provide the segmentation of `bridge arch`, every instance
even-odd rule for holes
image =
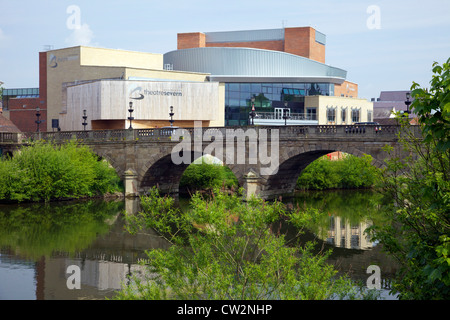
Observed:
[[[350,154],[359,157],[365,154],[371,155],[373,159],[372,164],[376,167],[381,168],[385,166],[384,160],[386,156],[378,147],[375,153],[368,149],[362,150],[351,145],[333,145],[329,144],[324,148],[315,145],[308,147],[290,147],[284,153],[281,149],[278,170],[275,174],[268,176],[262,176],[259,195],[264,198],[276,198],[277,196],[290,195],[294,192],[298,178],[307,166],[314,161],[327,154],[338,151]]]
[[[119,162],[118,164],[116,157],[110,155],[106,150],[102,149],[96,149],[90,148],[93,153],[98,157],[100,161],[104,160],[108,162],[108,163],[116,172],[121,181],[123,182],[124,168]]]
[[[183,162],[179,164],[175,163],[172,158],[172,153],[169,153],[161,157],[161,155],[155,155],[150,158],[142,169],[140,170],[139,187],[140,193],[145,194],[152,186],[157,186],[161,193],[176,194],[179,192],[179,184],[183,174],[190,164],[199,158],[206,155],[201,152],[190,151],[187,155],[181,154],[180,157],[186,156],[187,159],[191,159],[191,161],[185,163]],[[243,177],[242,170],[239,165],[230,165],[224,164],[231,170],[236,177],[240,186],[243,184]]]

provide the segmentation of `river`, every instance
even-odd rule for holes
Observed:
[[[153,248],[165,248],[169,245],[150,229],[132,236],[124,230],[123,212],[137,212],[139,203],[138,199],[117,201],[92,200],[29,204],[0,205],[0,300],[53,300],[102,299],[113,296],[127,280],[127,275],[138,275],[144,271],[139,262],[146,259],[145,250]],[[341,271],[348,273],[353,279],[365,282],[368,277],[367,268],[374,264],[380,267],[383,283],[390,279],[397,269],[396,264],[383,253],[380,245],[370,242],[364,232],[368,225],[384,222],[379,209],[377,196],[371,191],[342,191],[314,192],[299,192],[296,197],[285,201],[290,206],[309,206],[325,210],[328,214],[314,229],[304,234],[304,240],[315,240],[326,248],[332,248],[333,252],[328,261]],[[80,288],[70,288],[70,278],[77,272],[72,270],[79,270],[81,278]],[[384,297],[392,298],[384,289]],[[187,199],[180,199],[180,203],[186,203]]]

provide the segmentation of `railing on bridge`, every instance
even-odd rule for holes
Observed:
[[[6,132],[0,132],[0,143],[16,143],[20,142],[20,134],[16,133]]]
[[[329,137],[343,138],[351,136],[370,139],[384,139],[388,136],[395,138],[399,131],[399,126],[391,125],[387,126],[371,125],[308,125],[302,126],[294,125],[292,126],[257,126],[235,127],[216,127],[192,128],[184,128],[192,137],[201,130],[202,137],[206,131],[213,136],[215,132],[220,132],[224,138],[227,134],[236,133],[238,129],[242,129],[245,135],[247,129],[253,129],[257,132],[262,129],[266,129],[270,139],[270,130],[279,130],[279,138],[292,138],[301,137],[314,138]],[[73,140],[106,142],[107,141],[154,141],[169,142],[176,128],[160,128],[156,129],[139,129],[107,130],[79,131],[43,132],[25,133],[0,133],[0,142],[5,142],[18,143],[37,140],[56,141],[66,141]],[[416,136],[420,135],[420,126],[412,126],[411,129]]]

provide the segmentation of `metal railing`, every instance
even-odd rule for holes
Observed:
[[[257,112],[255,118],[256,119],[278,120],[284,120],[282,115],[281,114],[277,114],[273,112]],[[291,113],[288,119],[291,120],[311,120],[316,121],[317,119],[317,115],[313,114],[297,113]]]

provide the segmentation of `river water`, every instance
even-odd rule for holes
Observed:
[[[124,228],[123,212],[137,212],[139,204],[137,200],[127,200],[116,201],[95,200],[13,205],[0,205],[0,300],[53,300],[102,299],[113,296],[127,280],[127,275],[138,275],[144,271],[139,262],[146,259],[145,250],[153,248],[165,248],[169,245],[153,231],[149,230],[131,236]],[[374,264],[380,267],[383,284],[390,279],[397,269],[395,263],[382,252],[380,245],[370,242],[364,232],[366,226],[383,222],[383,216],[380,212],[378,204],[379,198],[371,191],[352,191],[306,192],[297,193],[296,197],[285,201],[289,206],[311,206],[325,211],[329,214],[310,232],[305,233],[304,240],[316,240],[320,247],[332,248],[333,252],[328,261],[342,272],[346,272],[354,279],[365,282],[368,277],[367,268]],[[81,278],[80,288],[71,288],[71,276],[75,273],[73,266],[80,272]],[[386,298],[393,298],[387,295],[387,291],[383,291]],[[180,199],[180,203],[186,203],[187,199]]]

